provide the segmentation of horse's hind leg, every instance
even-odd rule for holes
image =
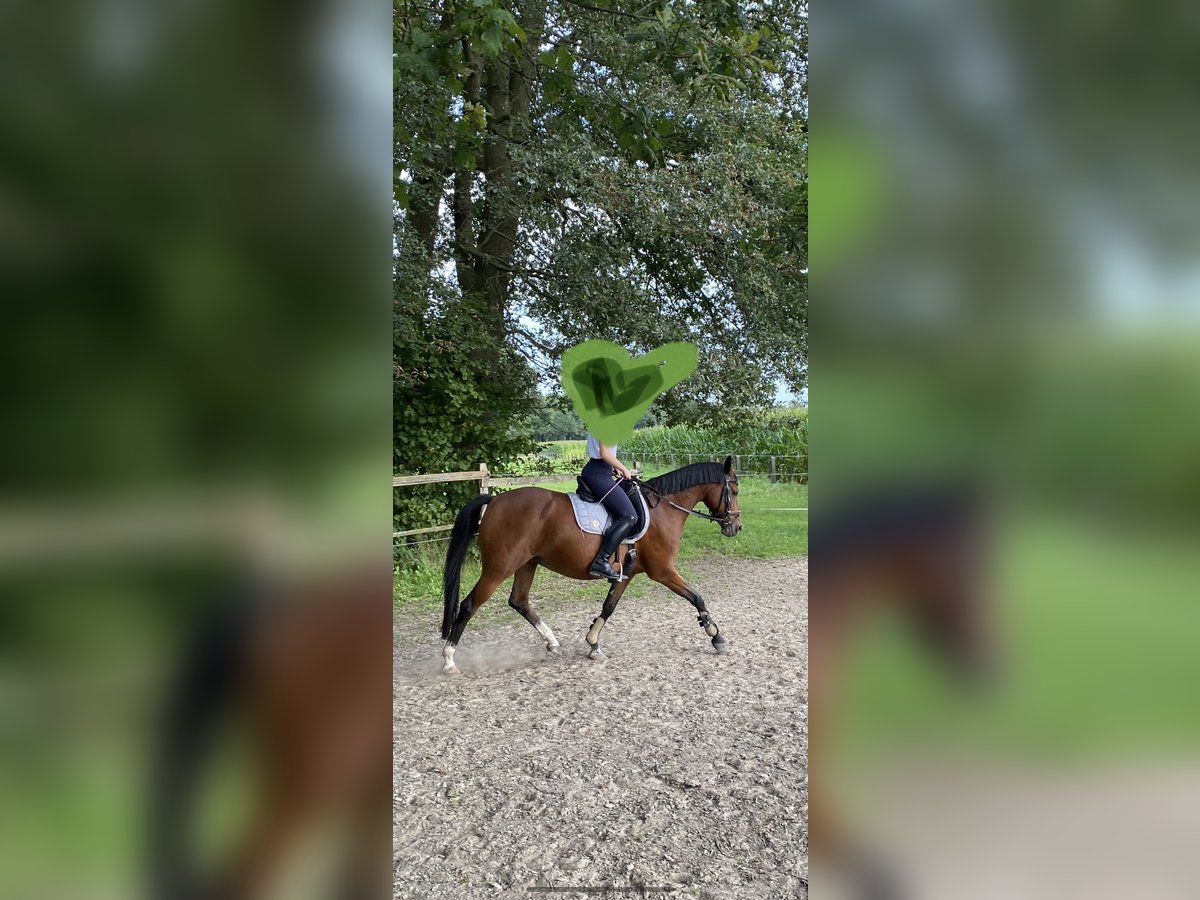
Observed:
[[[538,632],[546,640],[547,652],[558,653],[561,647],[550,627],[544,623],[532,608],[529,601],[529,593],[538,563],[531,561],[520,568],[515,574],[509,601],[509,605],[523,616]]]
[[[602,661],[606,659],[605,654],[600,650],[599,637],[607,621],[613,614],[621,597],[629,583],[629,579],[612,583],[604,603],[600,616],[595,618],[585,637],[587,643],[590,649],[589,658],[593,660]]]
[[[507,575],[485,570],[482,575],[460,605],[458,613],[448,639],[443,648],[444,665],[443,674],[458,674],[459,670],[454,662],[454,653],[467,624],[474,614],[491,596]]]

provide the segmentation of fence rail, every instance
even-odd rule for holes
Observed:
[[[471,471],[444,473],[434,473],[410,476],[393,476],[392,487],[436,483],[465,481],[487,479],[486,465],[481,465],[479,471]]]
[[[414,529],[396,532],[393,532],[393,538],[400,537],[451,530],[454,525],[440,525],[426,528]]]
[[[558,473],[556,474],[490,477],[489,481],[490,485],[508,486],[527,485],[549,482],[574,481],[579,473]]]
[[[431,473],[419,475],[393,476],[392,485],[393,489],[397,487],[478,480],[480,482],[479,493],[486,494],[491,483],[491,477],[486,463],[481,463],[478,470],[447,473]],[[421,534],[426,534],[452,530],[453,524],[392,532],[393,539]],[[447,540],[447,538],[434,538],[430,540]],[[425,543],[425,541],[412,543]]]

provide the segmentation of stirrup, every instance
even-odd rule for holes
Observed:
[[[625,561],[620,564],[620,569],[613,568],[613,572],[617,572],[617,577],[608,579],[610,583],[614,584],[629,581],[630,577],[627,573],[631,567],[632,559],[636,552],[631,546],[625,557]]]
[[[619,581],[628,581],[631,576],[627,574],[632,568],[637,556],[637,551],[633,542],[627,542],[628,549],[623,562],[621,566]]]

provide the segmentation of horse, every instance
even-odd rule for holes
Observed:
[[[808,780],[829,785],[828,768],[835,757],[831,748],[831,712],[839,703],[839,674],[852,655],[852,644],[866,623],[892,603],[954,678],[965,687],[986,688],[994,672],[994,632],[984,584],[988,531],[983,502],[972,487],[941,483],[905,486],[861,487],[855,495],[831,502],[826,512],[814,519],[810,533],[808,664],[813,677],[809,695]],[[810,853],[815,845],[818,861],[850,872],[852,895],[865,900],[893,900],[904,895],[896,875],[845,829],[824,788],[809,800]]]
[[[508,603],[545,639],[548,653],[562,652],[553,631],[537,616],[528,596],[539,565],[575,580],[598,580],[587,571],[600,546],[601,536],[583,532],[576,523],[570,500],[565,494],[538,487],[524,487],[497,496],[482,494],[468,502],[456,517],[447,551],[443,582],[443,672],[448,675],[460,674],[453,655],[471,618],[505,579],[515,575]],[[601,611],[585,636],[591,660],[604,660],[599,641],[603,629],[632,578],[641,573],[692,603],[700,624],[717,654],[727,652],[727,642],[706,608],[704,598],[676,571],[675,562],[684,525],[691,515],[717,522],[723,535],[733,538],[741,529],[737,479],[730,456],[722,464],[712,462],[691,464],[638,484],[650,508],[649,528],[621,566],[621,580],[612,581]],[[458,600],[461,571],[471,537],[478,535],[483,573],[464,599]],[[709,514],[692,509],[702,502]]]
[[[147,859],[149,896],[156,900],[210,898],[253,900],[278,895],[281,878],[302,864],[314,838],[336,838],[334,897],[389,897],[387,860],[390,848],[393,723],[391,713],[391,581],[389,569],[371,563],[355,563],[317,578],[284,583],[248,573],[221,595],[178,657],[157,721],[148,795]],[[212,790],[214,773],[229,772],[230,761],[218,752],[223,735],[234,735],[245,749],[252,787],[245,830],[222,853],[205,853],[199,825],[204,795]]]

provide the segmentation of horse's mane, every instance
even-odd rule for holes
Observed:
[[[973,485],[954,482],[934,482],[898,486],[891,484],[861,486],[852,494],[835,497],[809,536],[809,552],[819,552],[821,560],[843,561],[857,564],[881,552],[890,552],[897,546],[947,547],[976,530],[984,513],[983,498]]]
[[[653,490],[665,495],[673,494],[698,485],[721,483],[725,480],[724,466],[716,461],[691,464],[645,481]]]

